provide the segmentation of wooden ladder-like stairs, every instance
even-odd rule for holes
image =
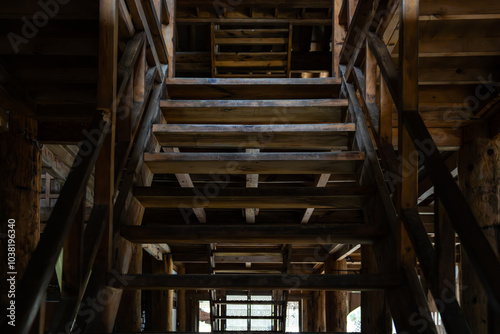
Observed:
[[[211,47],[212,77],[227,78],[239,77],[237,78],[283,78],[290,77],[290,71],[292,40],[292,25],[275,28],[258,29],[222,27],[216,24],[212,24],[211,29]]]
[[[347,110],[352,107],[345,98],[340,98],[341,81],[335,78],[301,79],[166,79],[168,97],[160,102],[165,122],[153,125],[152,132],[165,153],[144,153],[144,162],[154,174],[177,174],[181,187],[175,188],[154,184],[150,187],[135,187],[133,196],[146,208],[168,208],[194,211],[199,223],[208,223],[204,209],[245,209],[246,224],[217,226],[206,224],[194,224],[126,226],[120,231],[123,237],[134,243],[160,243],[186,245],[209,244],[209,273],[218,275],[214,252],[217,246],[226,244],[271,243],[284,246],[298,244],[315,244],[320,236],[328,236],[334,244],[347,245],[372,244],[377,258],[390,258],[396,254],[394,238],[390,231],[384,214],[380,215],[380,188],[365,174],[377,168],[382,176],[377,158],[373,159],[373,145],[369,137],[365,119]],[[396,288],[379,285],[386,290],[389,306],[402,309],[401,314],[409,316],[419,308],[425,298],[414,268],[405,268],[396,275],[401,282]],[[191,174],[238,174],[247,176],[246,187],[222,187],[217,194],[200,201],[199,196],[205,190],[196,188],[191,181],[183,183],[178,176]],[[315,209],[365,210],[366,224],[319,225],[307,224]],[[259,187],[259,174],[316,174],[317,178],[313,187]],[[258,208],[263,209],[303,209],[303,218],[290,228],[285,230],[278,224],[258,224]],[[210,294],[212,328],[221,330],[224,317],[220,312],[225,301],[214,288]],[[375,274],[398,273],[395,262],[382,262]],[[280,331],[284,330],[287,295],[284,291],[282,297],[281,324]],[[335,182],[331,175],[352,175],[350,182]],[[286,269],[277,273],[289,273]]]

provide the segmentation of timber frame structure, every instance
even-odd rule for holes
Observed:
[[[244,320],[244,333],[255,332],[254,320],[264,321],[271,333],[285,333],[290,302],[298,303],[299,332],[347,333],[347,313],[361,305],[360,333],[373,334],[412,333],[487,334],[500,333],[500,130],[500,2],[496,0],[75,0],[20,0],[3,3],[0,9],[0,159],[1,333],[70,333],[201,332],[200,321],[208,324],[212,332],[234,331],[234,320]],[[244,305],[246,312],[234,314],[231,305]],[[253,311],[258,305],[267,305],[268,315]],[[209,308],[200,311],[203,300]]]

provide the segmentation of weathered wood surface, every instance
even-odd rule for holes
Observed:
[[[146,153],[143,160],[153,173],[192,173],[196,174],[209,173],[247,174],[251,172],[258,174],[298,174],[345,173],[354,172],[359,165],[364,159],[364,153],[358,152],[333,152],[329,153],[158,153],[154,154]]]
[[[153,133],[162,146],[189,147],[228,147],[282,149],[286,148],[301,149],[345,149],[347,145],[347,135],[355,130],[354,124],[338,124],[296,125],[290,124],[260,125],[153,125]]]
[[[333,186],[325,188],[230,188],[218,189],[216,196],[201,189],[195,188],[190,188],[138,187],[134,188],[134,197],[145,207],[168,208],[191,207],[214,208],[251,208],[255,207],[262,208],[326,208],[349,209],[361,209],[367,198],[374,194],[375,189],[371,187],[341,186]]]
[[[31,279],[28,266],[40,239],[40,204],[42,161],[41,153],[34,144],[29,142],[17,126],[10,120],[7,132],[0,134],[0,172],[2,176],[0,180],[0,199],[1,203],[0,212],[0,233],[4,236],[1,240],[2,258],[0,262],[3,269],[0,275],[1,280],[0,285],[2,293],[0,304],[5,307],[9,306],[8,292],[11,288],[8,280],[14,274],[8,274],[15,271],[15,284],[19,290],[21,280],[26,281]],[[37,123],[12,111],[12,116],[18,124],[33,134],[37,133]],[[22,319],[24,315],[20,303],[19,294],[20,290],[17,291],[15,300],[17,309],[17,319]],[[8,247],[15,246],[15,252],[14,267],[10,267],[8,256]],[[13,327],[5,325],[1,331],[10,331]],[[7,236],[12,237],[16,245],[9,244]],[[2,309],[2,322],[11,320],[3,316],[5,311]],[[39,310],[35,308],[32,312],[33,319]],[[16,326],[21,326],[18,321],[16,321]],[[39,306],[42,301],[38,300]],[[8,226],[12,223],[12,228]]]

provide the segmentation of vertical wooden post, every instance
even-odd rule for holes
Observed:
[[[401,16],[400,20],[399,55],[399,95],[400,111],[398,119],[398,140],[400,163],[400,173],[401,179],[399,183],[397,201],[397,205],[399,212],[405,209],[416,208],[417,204],[418,190],[418,155],[414,145],[410,136],[404,125],[404,118],[405,113],[414,113],[418,112],[418,98],[419,94],[418,81],[418,30],[419,0],[402,0],[400,4]],[[402,222],[400,222],[400,237],[398,250],[400,254],[401,261],[404,266],[413,266],[415,263],[415,255],[407,232]]]
[[[390,314],[386,302],[384,292],[380,291],[372,292],[363,291],[361,294],[361,331],[365,334],[388,334],[392,333],[392,323]],[[377,273],[378,271],[375,257],[372,245],[361,245],[361,254],[362,258],[361,262],[362,268],[362,273]]]
[[[347,332],[347,320],[348,308],[347,293],[344,291],[327,291],[325,297],[326,321],[326,331],[331,332]],[[347,264],[345,259],[339,261],[329,260],[325,261],[325,274],[338,274],[336,275],[344,274],[347,269]]]
[[[97,109],[104,113],[104,117],[111,120],[110,132],[106,136],[95,166],[95,187],[94,204],[109,205],[108,219],[104,222],[107,226],[102,239],[100,249],[94,264],[93,275],[100,276],[102,287],[110,293],[107,304],[103,305],[103,311],[98,313],[96,317],[88,327],[89,331],[109,333],[113,330],[118,305],[110,301],[115,300],[121,296],[121,291],[105,288],[105,274],[112,269],[112,243],[114,175],[114,160],[116,117],[118,38],[118,14],[116,0],[100,0],[99,36],[99,52],[97,102]]]
[[[344,27],[339,24],[339,16],[342,5],[343,0],[332,0],[332,77],[340,77],[339,67],[340,53],[342,49],[345,36],[345,32]]]
[[[174,290],[170,289],[171,290],[167,290],[167,303],[166,307],[167,327],[167,331],[171,332],[172,331],[173,331],[175,319],[173,315],[174,305]],[[164,256],[166,263],[166,272],[168,275],[172,275],[174,270],[173,269],[173,262],[172,255],[170,254],[165,254]]]
[[[484,232],[487,238],[498,256],[499,252],[500,234],[499,218],[500,214],[498,196],[500,189],[500,141],[489,137],[488,124],[469,125],[463,129],[463,146],[459,152],[459,163],[458,167],[459,177],[459,185]],[[493,306],[488,304],[488,299],[463,248],[461,254],[461,303],[463,311],[473,333],[500,333],[500,314]]]
[[[313,332],[326,332],[326,323],[325,300],[325,291],[314,291],[313,294],[314,317],[314,325]]]
[[[123,292],[117,317],[116,324],[117,331],[128,332],[141,332],[141,323],[142,309],[141,305],[142,291],[138,289],[134,290],[126,290]],[[132,254],[128,274],[142,274],[142,260],[143,252],[141,244],[132,245]]]
[[[186,291],[187,290],[183,289],[178,291],[177,296],[177,317],[178,327],[177,331],[184,332],[186,331]],[[185,273],[185,267],[183,266],[179,266],[178,269],[178,274],[180,275],[184,275]]]
[[[157,290],[151,291],[151,315],[149,325],[149,330],[154,331],[167,331],[167,303],[168,305],[167,296],[167,290],[161,289],[163,290]],[[154,259],[151,259],[152,268],[151,272],[154,274],[167,274],[166,261],[166,257],[162,260],[158,261]]]
[[[0,134],[0,219],[0,234],[9,235],[8,228],[9,219],[15,220],[14,228],[15,234],[15,264],[13,269],[9,269],[8,256],[7,257],[8,238],[0,238],[1,259],[0,288],[1,293],[0,305],[7,307],[9,286],[7,280],[10,276],[9,272],[16,272],[15,278],[18,285],[24,273],[30,258],[38,243],[40,236],[40,204],[41,182],[41,152],[26,137],[11,119],[7,132]],[[11,110],[13,119],[29,133],[35,136],[37,132],[37,123]],[[36,322],[31,328],[36,329]]]
[[[167,48],[168,54],[168,77],[171,78],[175,77],[175,57],[176,41],[176,37],[177,31],[176,33],[175,15],[176,9],[175,0],[166,0],[167,5],[169,13],[169,23],[165,30],[165,36],[164,36]]]

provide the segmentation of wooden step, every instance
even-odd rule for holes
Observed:
[[[269,79],[245,78],[241,79],[231,78],[167,78],[165,82],[167,87],[168,99],[196,100],[215,99],[242,99],[246,100],[265,99],[273,100],[286,99],[327,99],[339,97],[341,84],[341,80],[337,78],[287,78],[281,79],[273,78]]]
[[[246,304],[255,305],[283,305],[284,301],[277,301],[257,300],[226,300],[224,301],[215,301],[215,304],[222,305],[248,305]]]
[[[144,207],[151,208],[246,208],[279,209],[322,208],[343,209],[347,210],[354,209],[362,209],[367,199],[374,194],[376,188],[370,187],[348,186],[335,186],[323,188],[308,188],[304,187],[296,188],[221,188],[214,184],[215,190],[211,188],[208,194],[204,189],[192,188],[173,188],[156,186],[152,187],[135,187],[134,196]],[[215,196],[212,192],[216,192]]]
[[[354,173],[366,156],[363,152],[328,152],[326,153],[260,153],[254,154],[242,153],[144,153],[144,162],[153,173],[158,173],[221,174],[334,174]]]
[[[227,29],[223,30],[214,30],[214,45],[270,45],[287,44],[289,32],[288,29]]]
[[[160,104],[167,123],[199,124],[284,124],[337,123],[341,121],[341,117],[348,107],[348,99],[306,99],[298,100],[291,100],[162,100]]]
[[[159,243],[191,245],[226,242],[249,244],[257,244],[268,243],[301,245],[306,244],[326,244],[339,243],[370,244],[389,233],[388,227],[375,225],[355,224],[323,225],[296,224],[290,225],[270,225],[250,224],[218,226],[214,225],[153,225],[137,226],[127,225],[121,227],[121,236],[133,243]]]
[[[336,123],[334,124],[287,124],[265,125],[216,125],[172,124],[159,124],[153,125],[153,132],[160,145],[173,147],[222,148],[255,148],[278,149],[313,149],[336,150],[347,150],[348,134],[355,131],[355,123]]]

